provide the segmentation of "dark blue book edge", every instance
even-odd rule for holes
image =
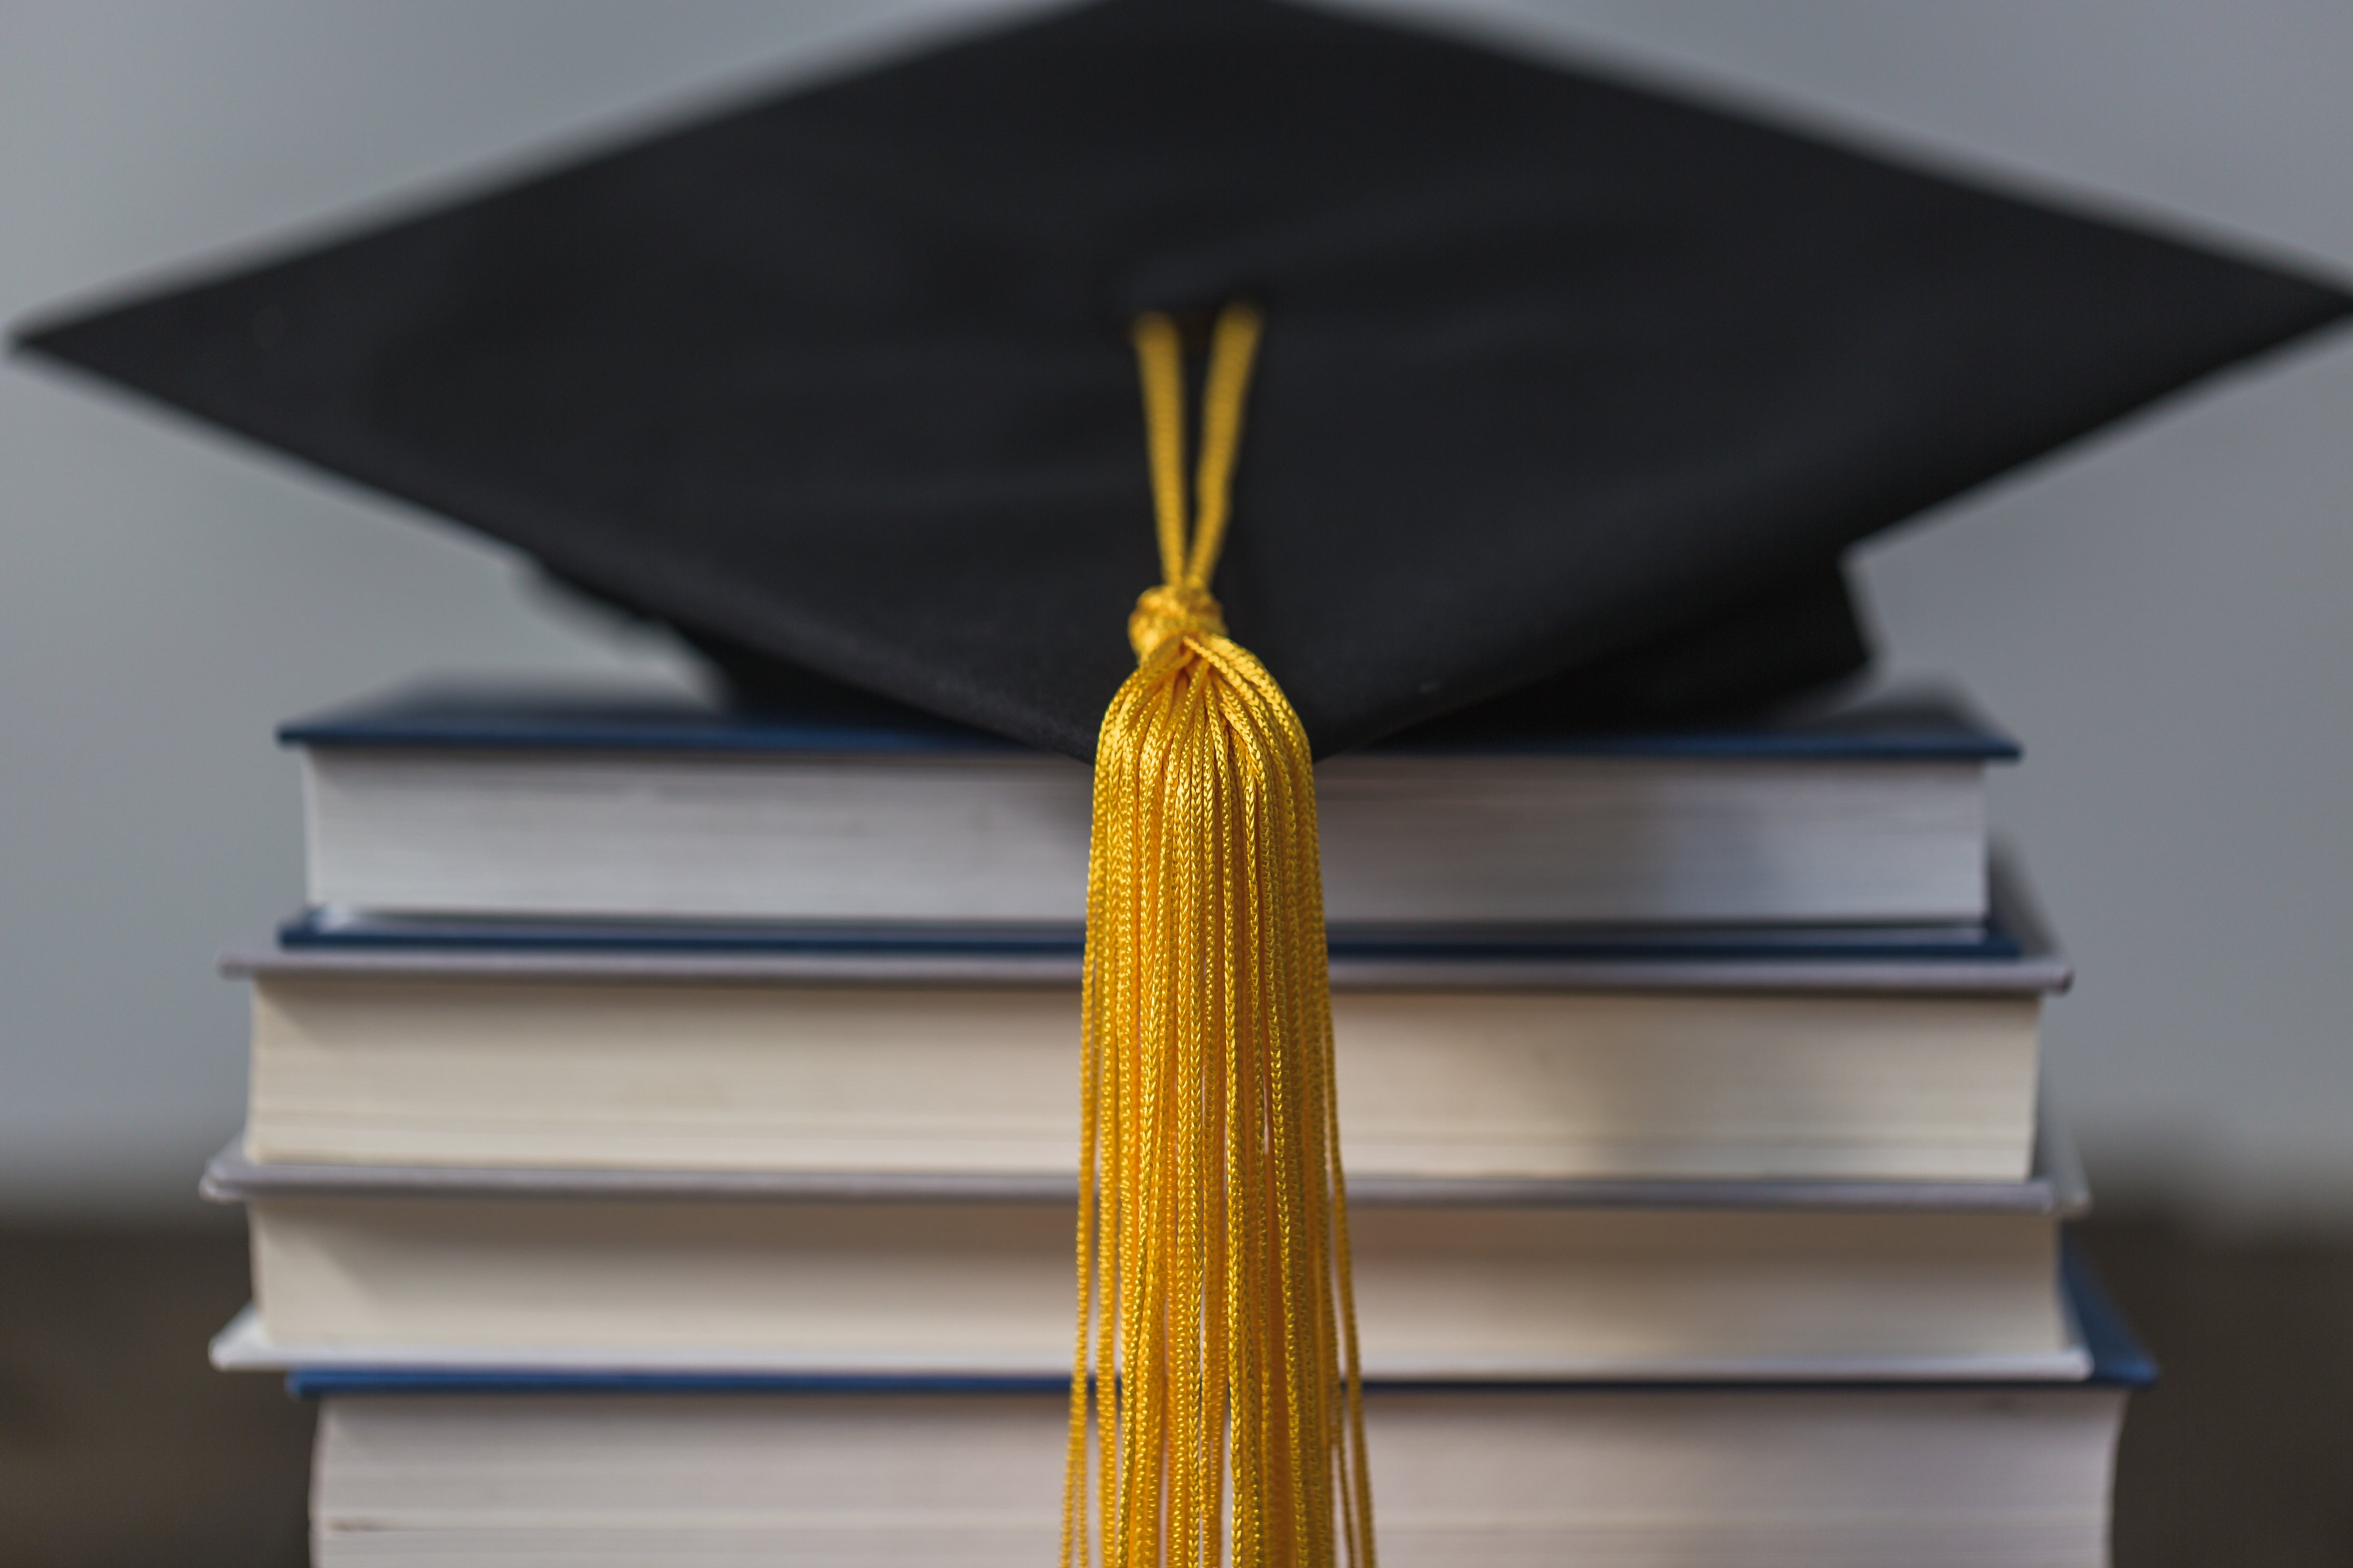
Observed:
[[[357,915],[313,907],[280,924],[276,940],[286,950],[753,953],[839,956],[1078,957],[1083,950],[1083,931],[1076,925],[794,925],[745,922],[506,920]],[[2022,956],[2024,942],[1998,917],[1985,924],[1906,927],[1700,927],[1496,929],[1336,928],[1329,933],[1328,952],[1335,960],[1479,959],[1483,960],[1771,961],[1775,960],[2004,961]]]
[[[280,744],[301,747],[735,752],[1025,752],[1015,742],[847,689],[794,711],[733,712],[681,697],[621,698],[543,689],[424,685],[291,721],[277,731]],[[1719,728],[1644,731],[1545,731],[1522,722],[1482,724],[1473,714],[1454,716],[1430,736],[1409,731],[1366,750],[1393,755],[1557,755],[1738,760],[1821,760],[2001,763],[2019,760],[2020,745],[1947,694],[1880,699],[1827,713]]]

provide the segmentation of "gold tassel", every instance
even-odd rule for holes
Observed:
[[[1331,1568],[1339,1543],[1357,1568],[1375,1564],[1333,1067],[1327,972],[1311,755],[1296,713],[1259,661],[1229,639],[1208,585],[1227,529],[1229,487],[1261,322],[1254,310],[1232,305],[1217,321],[1205,390],[1192,529],[1187,540],[1182,360],[1176,329],[1155,313],[1135,325],[1165,583],[1143,594],[1129,626],[1139,663],[1106,711],[1096,755],[1085,970],[1078,1310],[1062,1540],[1063,1568],[1088,1563],[1092,1480],[1104,1568],[1215,1568],[1229,1531],[1234,1568]]]

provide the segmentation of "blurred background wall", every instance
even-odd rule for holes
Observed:
[[[1998,824],[2027,855],[2084,976],[2050,1030],[2052,1085],[2109,1195],[2185,1201],[2257,1222],[2353,1216],[2353,336],[2342,332],[2204,389],[1877,542],[1858,559],[1890,671],[1957,675],[2027,742],[2029,763],[1998,786]],[[300,900],[299,811],[292,766],[269,742],[277,719],[423,669],[608,671],[686,679],[670,649],[550,605],[502,554],[405,510],[20,365],[0,370],[0,1210],[47,1216],[192,1214],[195,1171],[240,1120],[243,997],[210,973],[216,949],[257,937]],[[1004,8],[931,0],[0,0],[0,317],[242,247],[640,123],[744,85],[828,69]],[[1586,53],[1928,159],[2173,222],[2353,276],[2353,9],[2324,0],[1986,0],[1961,6],[1861,0],[1491,0],[1476,5],[1382,4],[1533,50]]]

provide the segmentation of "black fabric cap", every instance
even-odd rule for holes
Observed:
[[[1082,757],[1131,659],[1124,618],[1156,574],[1129,317],[1251,298],[1269,317],[1218,590],[1233,631],[1282,681],[1322,754],[1519,688],[1566,716],[1647,721],[1758,700],[1852,667],[1862,657],[1835,564],[1844,546],[2213,370],[2341,314],[2352,301],[2330,288],[2108,223],[2084,220],[1664,97],[1398,29],[1259,0],[1113,0],[750,108],[272,265],[36,331],[27,344],[515,543],[565,580],[680,626],[754,695],[805,669]]]

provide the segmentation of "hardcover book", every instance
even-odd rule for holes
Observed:
[[[224,1365],[547,1366],[929,1375],[1068,1375],[1074,1191],[1071,1178],[768,1173],[655,1173],[259,1165],[228,1152],[214,1162],[206,1194],[248,1207],[258,1313],[216,1347]],[[2034,1180],[2014,1184],[1364,1181],[1351,1192],[1356,1292],[1367,1373],[1391,1379],[1803,1378],[1830,1364],[1889,1376],[1988,1379],[2081,1375],[2084,1358],[2060,1291],[2060,1221],[2084,1203],[2081,1186],[2054,1151]]]
[[[990,943],[924,927],[870,930],[859,942],[619,941],[541,927],[533,941],[308,941],[232,958],[227,968],[254,983],[253,1058],[246,1152],[262,1163],[1060,1174],[1079,1144],[1071,1073],[1078,1030],[1078,952]],[[1344,1150],[1354,1177],[1753,1178],[2013,1182],[2025,1178],[2033,1140],[2040,1007],[2069,972],[2004,876],[2002,945],[1865,952],[1689,943],[1335,945],[1332,966]]]
[[[1053,1561],[1067,1396],[1053,1382],[626,1377],[589,1371],[297,1372],[291,1385],[322,1399],[312,1533],[320,1568],[484,1562],[889,1564],[992,1568]],[[1817,1383],[1744,1385],[1373,1385],[1364,1403],[1385,1561],[1409,1568],[1521,1568],[1535,1562],[1743,1568],[1755,1564],[1903,1563],[1907,1568],[2102,1568],[2115,1445],[2126,1395],[2153,1372],[2080,1267],[2070,1267],[2070,1299],[2093,1361],[2082,1382],[1969,1385],[1859,1382],[1831,1370]]]
[[[874,701],[839,710],[730,714],[674,700],[629,701],[537,692],[426,690],[288,724],[280,738],[303,756],[311,903],[361,914],[849,922],[1014,922],[1071,931],[1082,916],[1091,785],[1086,765]],[[1407,736],[1330,760],[1316,770],[1326,910],[1335,926],[1981,922],[1987,910],[1983,771],[2018,750],[1950,698],[1887,703],[1757,728],[1609,735],[1454,721],[1439,739]]]

